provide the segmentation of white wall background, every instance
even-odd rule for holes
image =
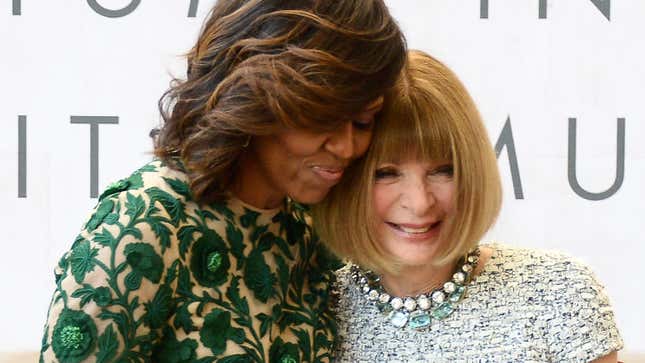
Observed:
[[[487,18],[481,18],[482,0],[388,0],[388,4],[407,35],[410,47],[426,50],[453,68],[470,90],[485,118],[493,143],[498,139],[506,120],[510,118],[524,199],[515,199],[506,148],[499,157],[506,198],[499,223],[489,237],[512,244],[564,250],[588,262],[607,286],[628,351],[645,353],[645,285],[642,281],[645,244],[641,225],[645,215],[645,109],[645,45],[644,0],[490,0]],[[90,126],[70,124],[70,116],[117,116],[119,124],[99,126],[99,190],[126,175],[149,159],[148,131],[159,122],[156,101],[168,84],[170,74],[181,76],[186,72],[181,54],[190,48],[213,0],[142,1],[130,15],[108,19],[93,10],[88,1],[11,0],[0,2],[0,230],[3,234],[0,266],[1,310],[0,351],[38,349],[47,307],[54,286],[52,270],[61,254],[68,249],[95,200],[90,198]],[[611,186],[615,178],[617,117],[626,119],[624,181],[616,194],[596,202],[579,197],[570,186],[567,174],[568,118],[577,118],[577,174],[581,187],[591,192],[602,192]],[[19,198],[18,115],[26,116],[26,197]],[[99,4],[110,9],[125,8],[131,0],[98,0]],[[595,5],[611,7],[610,20]],[[540,18],[539,3],[545,3],[546,18]],[[197,6],[196,17],[188,17],[190,5]]]

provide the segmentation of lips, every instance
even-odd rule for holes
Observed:
[[[407,239],[418,240],[422,240],[430,238],[435,236],[439,234],[440,229],[441,225],[441,221],[436,221],[436,222],[421,224],[398,224],[389,222],[385,222],[396,234],[403,237]]]
[[[313,166],[312,171],[321,178],[326,181],[335,183],[339,181],[342,177],[344,171],[344,167],[339,167],[317,166]]]

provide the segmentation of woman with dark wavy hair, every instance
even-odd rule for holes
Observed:
[[[42,344],[41,361],[76,362],[87,361],[110,362],[328,362],[337,329],[327,307],[332,260],[321,250],[304,205],[320,202],[341,178],[347,165],[365,152],[370,142],[375,116],[381,109],[383,93],[393,85],[405,61],[405,41],[382,0],[219,0],[215,5],[189,55],[187,80],[176,80],[160,102],[164,122],[155,138],[156,159],[107,189],[68,253],[60,260],[56,273],[56,289],[51,303]]]

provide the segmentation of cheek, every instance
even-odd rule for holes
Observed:
[[[370,144],[372,137],[372,131],[367,132],[361,132],[355,135],[354,137],[355,153],[355,157],[359,157],[363,155],[367,150]]]
[[[456,203],[456,199],[455,188],[454,183],[450,182],[443,186],[439,191],[435,192],[435,195],[443,209],[448,212],[451,213],[455,211]]]
[[[294,157],[306,157],[315,154],[322,146],[325,139],[324,135],[311,134],[302,132],[291,132],[291,133],[282,135],[279,139],[286,153]]]
[[[391,186],[384,185],[380,184],[375,184],[373,188],[373,200],[374,212],[377,218],[378,219],[383,220],[387,219],[389,213],[390,213],[395,201],[396,197],[396,193]]]

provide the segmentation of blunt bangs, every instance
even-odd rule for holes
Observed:
[[[387,97],[382,114],[376,126],[373,145],[372,158],[377,164],[386,163],[398,163],[408,160],[452,160],[454,155],[454,139],[450,123],[444,119],[450,115],[428,95],[419,93],[413,94],[408,94],[396,96],[392,94]]]

